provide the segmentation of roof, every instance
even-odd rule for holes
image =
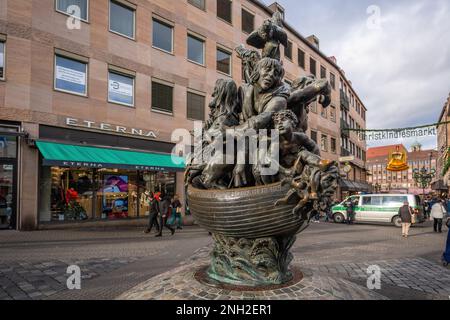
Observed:
[[[301,40],[311,49],[318,54],[324,59],[337,69],[342,78],[353,88],[351,81],[347,79],[343,70],[329,57],[317,48],[294,28],[285,21],[282,21],[286,29],[296,36]],[[259,0],[248,0],[265,11],[268,15],[272,16],[274,13],[271,9]],[[367,111],[367,109],[358,94],[353,90],[354,93],[358,99],[361,103],[362,107]]]
[[[398,146],[401,150],[407,152],[407,150],[403,144],[397,144],[395,145],[383,146],[379,147],[369,148],[367,151],[367,159],[371,159],[380,157],[389,156],[389,155],[393,150],[394,152]]]

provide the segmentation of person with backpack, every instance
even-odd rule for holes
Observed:
[[[447,216],[447,212],[442,200],[440,198],[433,206],[431,210],[431,217],[433,218],[434,222],[434,232],[437,232],[442,233],[442,229],[444,216]]]
[[[414,213],[411,207],[410,206],[408,201],[405,201],[403,206],[399,209],[398,215],[400,216],[402,223],[402,236],[407,239],[409,235],[409,231],[411,227]]]

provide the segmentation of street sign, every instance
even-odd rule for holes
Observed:
[[[339,162],[347,162],[354,161],[355,159],[355,157],[353,156],[349,156],[347,157],[341,157],[339,158]]]

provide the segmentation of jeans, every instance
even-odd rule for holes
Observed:
[[[411,226],[411,223],[402,223],[402,234],[403,236],[407,236],[409,235],[409,231]]]
[[[437,232],[442,232],[443,220],[444,219],[438,219],[434,218],[434,231]]]
[[[149,217],[149,224],[147,229],[148,233],[149,231],[150,233],[153,227],[153,226],[157,226],[156,227],[159,233],[160,229],[160,226],[158,222],[158,214],[152,213]]]

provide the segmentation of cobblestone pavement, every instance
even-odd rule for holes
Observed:
[[[115,299],[134,288],[141,286],[149,281],[156,285],[163,280],[198,265],[206,263],[211,244],[211,240],[207,233],[196,227],[190,227],[172,237],[166,235],[161,240],[142,233],[142,229],[104,229],[45,231],[26,233],[0,230],[0,299]],[[434,234],[429,223],[412,229],[410,239],[402,239],[400,230],[390,226],[357,224],[352,226],[322,223],[313,225],[300,235],[292,251],[295,258],[294,263],[300,267],[306,276],[302,286],[309,281],[308,291],[324,294],[310,294],[309,299],[371,299],[450,299],[450,270],[443,267],[440,260],[445,244],[447,234]],[[82,290],[68,290],[66,286],[66,268],[73,264],[80,266],[82,273]],[[381,290],[367,292],[367,268],[371,265],[377,265],[382,269]],[[295,292],[306,299],[305,288],[301,288]],[[284,293],[279,292],[270,298],[282,297]],[[332,291],[334,287],[346,289]],[[165,296],[167,292],[163,291],[158,294]]]

